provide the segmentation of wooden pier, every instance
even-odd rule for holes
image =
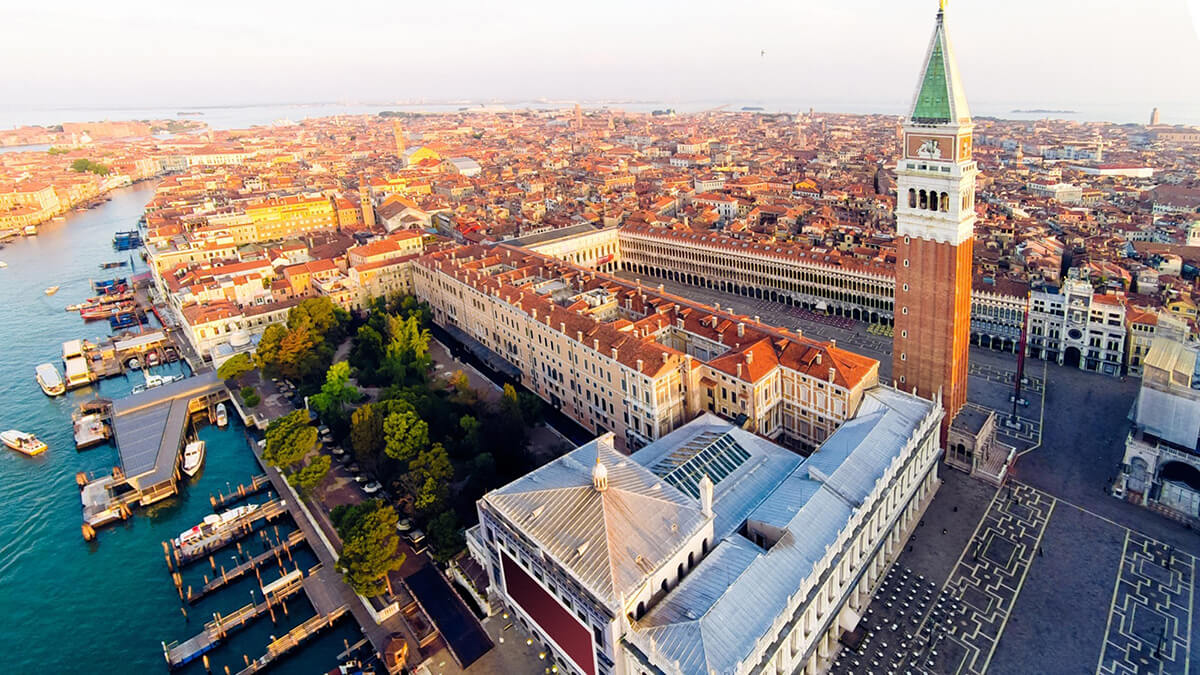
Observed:
[[[181,643],[163,644],[164,657],[170,669],[174,670],[195,660],[214,648],[231,633],[244,627],[264,614],[269,614],[274,618],[275,607],[281,605],[286,614],[286,605],[282,605],[286,599],[303,589],[304,572],[297,569],[276,581],[261,588],[263,598],[262,602],[248,604],[227,615],[215,614],[213,620],[206,623],[200,633]]]
[[[238,675],[250,675],[268,667],[276,660],[292,649],[297,647],[310,638],[330,627],[349,610],[346,605],[342,605],[328,614],[318,614],[292,629],[287,634],[268,644],[266,653],[261,657],[249,663]]]
[[[221,566],[217,575],[218,569],[213,558],[209,556],[210,563],[213,567],[214,577],[211,581],[205,575],[205,583],[197,592],[193,593],[192,586],[188,586],[185,596],[189,604],[194,604],[211,593],[215,592],[252,571],[256,572],[261,565],[274,560],[282,569],[284,556],[291,562],[291,549],[305,541],[303,530],[298,529],[291,532],[285,539],[269,549],[229,570]],[[177,582],[177,586],[182,585],[177,573],[173,577]]]
[[[259,474],[253,478],[249,485],[240,484],[227,494],[219,493],[214,496],[210,496],[210,501],[215,512],[223,508],[237,503],[249,497],[271,488],[271,482],[267,474]]]
[[[254,531],[259,521],[269,522],[281,516],[289,514],[286,504],[281,500],[273,500],[259,506],[255,509],[223,525],[219,534],[213,539],[212,543],[198,550],[187,553],[182,552],[172,542],[164,541],[163,545],[169,570],[174,571],[207,557],[215,551],[229,544],[240,540]]]

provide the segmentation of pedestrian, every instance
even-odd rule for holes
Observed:
[[[1038,551],[1038,556],[1041,557],[1044,555],[1042,547],[1039,544]]]
[[[942,533],[944,535],[946,535],[948,531],[947,532],[947,528],[943,528]]]

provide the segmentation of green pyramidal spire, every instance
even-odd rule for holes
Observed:
[[[958,76],[957,67],[945,28],[943,11],[939,11],[935,28],[925,60],[925,65],[912,106],[910,117],[912,121],[921,124],[969,123],[970,115]]]

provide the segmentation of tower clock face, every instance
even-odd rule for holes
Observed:
[[[905,151],[905,158],[912,159],[954,161],[954,137],[950,136],[919,134],[910,134],[906,136]]]

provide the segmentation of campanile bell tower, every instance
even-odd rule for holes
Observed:
[[[972,123],[944,20],[944,9],[940,7],[911,110],[901,126],[902,147],[897,170],[897,246],[893,377],[900,388],[934,400],[940,391],[945,412],[942,439],[952,419],[966,401],[970,316],[976,165],[972,158]]]

